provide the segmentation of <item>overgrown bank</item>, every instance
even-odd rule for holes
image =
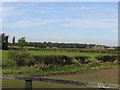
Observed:
[[[27,51],[23,51],[19,50],[21,51],[10,51],[8,55],[12,62],[8,62],[8,63],[4,65],[3,63],[3,74],[19,74],[17,75],[26,74],[30,74],[47,73],[64,72],[81,71],[90,70],[99,69],[108,68],[117,67],[117,64],[119,64],[118,57],[117,55],[108,54],[108,55],[97,56],[93,58],[94,57],[82,56],[74,56],[58,55],[32,55],[26,52]]]

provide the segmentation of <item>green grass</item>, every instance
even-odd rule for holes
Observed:
[[[34,67],[20,67],[16,68],[12,67],[6,68],[3,69],[3,74],[6,75],[23,75],[38,74],[44,74],[53,73],[68,72],[84,71],[93,70],[105,69],[110,68],[118,68],[118,65],[112,65],[108,66],[104,64],[104,65],[99,66],[95,67],[89,66],[78,66],[70,65],[62,67],[63,66],[58,66],[55,68],[50,69],[40,70]]]
[[[2,50],[2,64],[4,64],[11,61],[8,57],[8,51],[6,51]]]
[[[76,52],[72,52],[58,51],[28,51],[28,53],[35,55],[61,55],[74,56],[80,55],[83,56],[93,56],[93,57],[97,55],[101,55],[98,53],[84,53]]]
[[[58,51],[39,51],[31,50],[26,51],[32,55],[60,55],[73,56],[80,56],[78,55],[83,56],[89,56],[93,58],[98,55],[103,55],[105,54],[97,53],[84,53],[76,52],[72,52]],[[5,64],[8,62],[13,62],[8,58],[8,54],[9,50],[2,50],[2,63]]]
[[[35,88],[51,88],[51,89],[52,90],[52,88],[57,88],[55,89],[58,90],[58,88],[89,88],[89,87],[82,86],[72,85],[64,84],[60,84],[49,82],[43,82],[33,81],[32,83],[32,87]],[[20,80],[10,79],[3,79],[2,87],[5,88],[24,88],[25,84],[24,80]],[[40,89],[43,90],[45,89]],[[62,90],[63,89],[61,89],[61,90]]]

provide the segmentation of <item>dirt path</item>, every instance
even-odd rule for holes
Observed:
[[[60,74],[52,76],[49,76],[49,78],[61,79],[72,80],[81,81],[96,82],[102,82],[111,83],[118,84],[118,69],[116,68],[112,69],[105,69],[101,70],[91,71],[79,72],[72,74]]]
[[[49,75],[49,77],[47,76],[48,77],[43,76],[46,78],[60,79],[67,80],[81,81],[92,82],[102,82],[111,83],[118,84],[118,69],[116,68],[117,69],[113,68],[115,69],[106,69],[102,70],[90,71],[80,72],[65,74]],[[34,81],[33,84],[33,88],[88,88],[90,87],[85,87],[73,85],[67,85],[54,83],[46,82],[38,82]],[[3,79],[3,84],[1,85],[5,88],[24,88],[24,81],[22,80]]]

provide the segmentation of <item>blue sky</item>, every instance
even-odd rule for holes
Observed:
[[[5,2],[0,5],[0,10],[2,13],[2,24],[3,28],[2,32],[4,32],[9,35],[10,39],[9,38],[9,42],[13,36],[16,36],[17,41],[20,37],[25,36],[28,42],[29,41],[35,41],[42,42],[46,41],[57,42],[61,42],[74,43],[72,42],[79,43],[91,43],[107,45],[117,45],[118,43],[118,24],[117,26],[118,20],[117,21],[118,17],[117,18],[118,10],[118,3],[116,2],[55,2],[38,2],[34,3],[26,2]]]

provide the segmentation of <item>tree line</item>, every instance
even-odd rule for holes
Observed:
[[[41,43],[43,42],[27,42],[25,37],[21,37],[18,41],[17,43],[14,36],[12,40],[12,43],[8,42],[9,35],[4,34],[6,33],[1,33],[3,34],[0,34],[0,37],[3,39],[1,40],[2,44],[0,45],[0,49],[7,50],[10,48],[7,46],[17,46],[21,47],[28,46],[38,48],[55,48],[53,47],[60,48],[91,48],[95,46],[100,46],[106,48],[110,48],[108,46],[102,45],[90,44],[86,44],[72,43],[59,43],[45,42]],[[118,48],[117,46],[116,48]]]

